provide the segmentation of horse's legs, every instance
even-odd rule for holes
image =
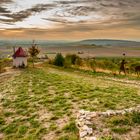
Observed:
[[[136,71],[136,74],[139,78],[139,71]]]

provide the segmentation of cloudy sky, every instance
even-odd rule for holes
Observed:
[[[63,40],[77,40],[91,38],[117,39],[138,40],[140,41],[140,0],[0,0],[0,39],[6,38],[11,39],[30,39]]]

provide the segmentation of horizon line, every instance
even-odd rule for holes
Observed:
[[[69,42],[81,41],[90,40],[108,40],[112,41],[110,40],[115,41],[127,41],[140,42],[140,39],[118,39],[116,38],[117,39],[113,38],[115,39],[111,38],[92,38],[78,39],[70,39],[72,40],[68,39],[70,40],[66,39],[28,39],[22,38],[24,39],[20,38],[22,39],[17,38],[19,39],[14,39],[10,38],[12,39],[8,38],[9,39],[3,38],[4,39],[0,38],[0,41],[4,40],[11,41],[23,41],[21,40],[26,41],[34,41],[32,40],[39,41],[55,41],[62,42],[60,41]]]

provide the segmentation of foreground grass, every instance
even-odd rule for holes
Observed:
[[[117,138],[115,139],[126,139],[126,135],[128,140],[128,138],[139,140],[140,138],[140,134],[139,136],[140,132],[139,128],[140,126],[140,113],[136,112],[131,112],[133,113],[128,113],[124,115],[122,115],[110,117],[103,119],[103,122],[105,122],[105,125],[109,128],[110,128],[111,133]]]
[[[48,139],[53,140],[57,139],[62,140],[78,140],[78,131],[75,125],[75,119],[77,111],[81,109],[84,109],[92,111],[104,111],[108,109],[119,109],[131,107],[139,104],[140,100],[139,88],[132,85],[125,84],[117,82],[113,83],[113,82],[104,78],[91,77],[87,74],[82,76],[81,72],[76,72],[71,71],[59,70],[56,68],[42,67],[44,68],[40,68],[32,69],[30,68],[23,71],[20,76],[15,77],[15,78],[1,84],[0,87],[0,97],[1,101],[0,108],[1,108],[0,115],[0,135],[6,140],[24,139],[25,140]]]
[[[95,135],[98,135],[99,139],[100,140],[139,140],[140,138],[140,113],[138,112],[130,112],[132,113],[120,114],[119,114],[111,116],[105,116],[107,117],[101,116],[96,117],[98,118],[93,118],[92,121],[92,126],[90,123],[89,127],[92,127]]]

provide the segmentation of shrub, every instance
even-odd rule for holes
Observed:
[[[77,59],[80,57],[75,54],[69,54],[67,55],[66,56],[67,60],[68,58],[71,59],[71,62],[74,66],[76,62],[76,58]]]
[[[49,59],[48,62],[48,64],[54,64],[54,60],[53,59]]]
[[[64,66],[64,58],[61,53],[58,53],[55,58],[54,61],[54,65],[59,66]]]
[[[75,65],[79,66],[83,66],[83,62],[81,58],[77,58],[75,62]]]
[[[89,60],[88,64],[91,69],[95,72],[96,70],[96,61],[92,59],[93,60]]]
[[[72,61],[71,58],[66,56],[65,59],[64,63],[64,67],[68,68],[69,67],[72,65]]]

